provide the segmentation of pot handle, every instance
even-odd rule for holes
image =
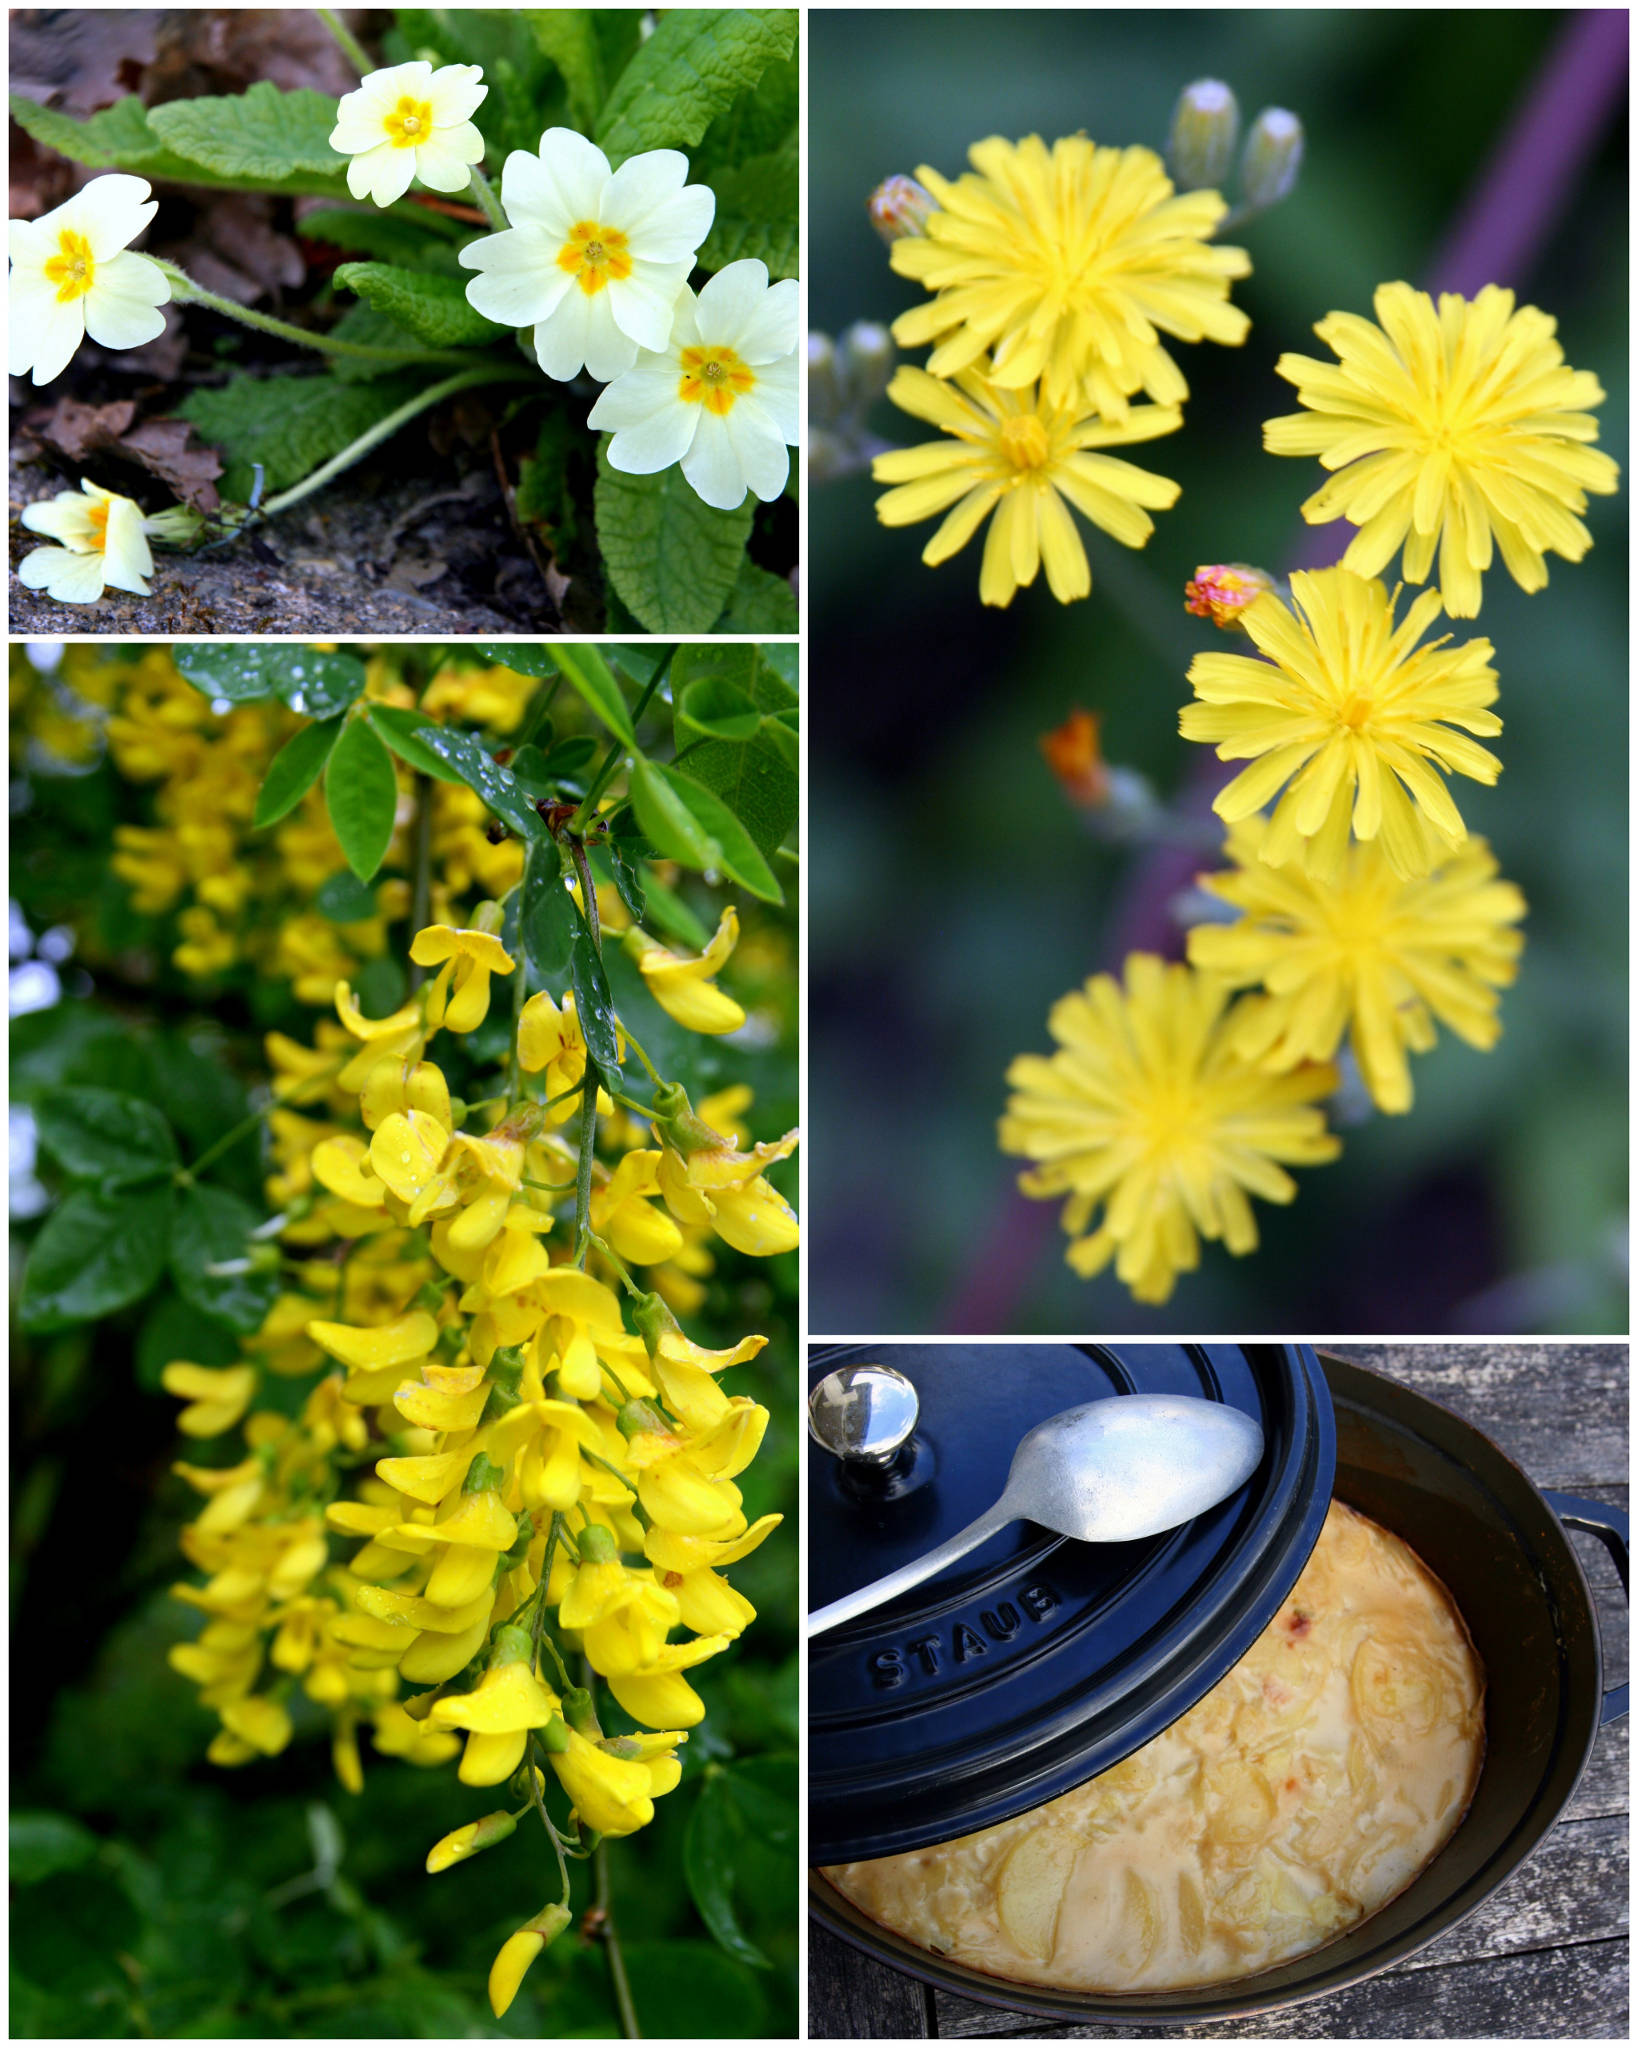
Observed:
[[[1629,1519],[1626,1511],[1604,1503],[1549,1489],[1542,1489],[1543,1498],[1566,1525],[1596,1536],[1609,1552],[1615,1564],[1624,1591],[1629,1591],[1628,1544],[1629,1540]],[[1629,1706],[1629,1682],[1604,1691],[1601,1726],[1625,1715]]]

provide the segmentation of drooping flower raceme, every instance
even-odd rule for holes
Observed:
[[[897,371],[887,394],[901,409],[938,427],[952,439],[884,453],[872,465],[876,481],[898,485],[877,501],[877,517],[886,525],[904,525],[947,512],[921,557],[931,567],[956,554],[993,511],[981,568],[980,595],[984,604],[1006,607],[1019,587],[1032,584],[1044,559],[1051,592],[1063,603],[1088,596],[1091,570],[1068,506],[1127,546],[1141,547],[1155,530],[1145,508],[1168,509],[1179,495],[1179,485],[1098,450],[1150,440],[1178,429],[1182,415],[1171,406],[1128,407],[1123,423],[1112,425],[1078,399],[1057,406],[1032,386],[1011,389],[992,380],[982,359],[947,382],[911,366]]]
[[[927,368],[948,378],[990,356],[994,382],[1013,389],[1039,382],[1055,407],[1095,411],[1118,423],[1139,390],[1159,405],[1177,406],[1187,397],[1187,383],[1158,337],[1240,344],[1249,328],[1248,316],[1228,303],[1230,281],[1251,271],[1245,251],[1208,244],[1228,206],[1210,189],[1176,194],[1157,154],[1143,147],[1098,147],[1082,135],[1047,145],[1033,135],[1016,144],[993,136],[968,151],[974,169],[951,183],[923,165],[916,175],[938,203],[923,231],[892,242],[891,267],[935,295],[894,322],[893,335],[903,346],[935,345]]]
[[[1515,928],[1527,909],[1521,891],[1501,877],[1487,843],[1475,835],[1427,876],[1407,881],[1394,873],[1377,841],[1350,845],[1340,877],[1318,884],[1294,863],[1274,868],[1260,858],[1269,823],[1256,815],[1230,828],[1226,849],[1234,866],[1201,878],[1207,891],[1243,913],[1231,924],[1199,924],[1189,934],[1189,960],[1237,987],[1261,988],[1261,996],[1239,1006],[1233,1043],[1246,1058],[1274,1073],[1334,1056],[1345,1033],[1377,1108],[1392,1114],[1410,1110],[1413,1094],[1407,1054],[1433,1047],[1436,1019],[1479,1050],[1490,1050],[1501,1033],[1498,990],[1513,983],[1524,939]]]
[[[1252,761],[1217,797],[1213,808],[1229,823],[1248,816],[1284,789],[1260,853],[1275,866],[1296,859],[1324,881],[1339,877],[1350,828],[1360,841],[1380,838],[1389,865],[1404,878],[1427,874],[1446,852],[1461,847],[1467,832],[1443,776],[1455,772],[1494,784],[1502,763],[1468,734],[1497,735],[1502,723],[1488,708],[1498,694],[1489,641],[1416,643],[1440,609],[1437,592],[1423,593],[1396,626],[1392,600],[1383,585],[1340,568],[1292,575],[1293,608],[1268,593],[1243,613],[1244,631],[1265,659],[1213,651],[1197,655],[1188,672],[1198,700],[1182,709],[1179,728],[1188,739],[1217,744],[1219,759]]]
[[[1239,1015],[1224,981],[1143,953],[1127,959],[1124,988],[1109,975],[1098,975],[1054,1004],[1047,1023],[1060,1049],[1049,1056],[1021,1055],[1007,1071],[1013,1094],[998,1129],[1001,1149],[1037,1162],[1018,1181],[1024,1194],[1045,1199],[1067,1194],[1062,1224],[1073,1240],[1066,1260],[1088,1278],[1114,1260],[1117,1274],[1138,1300],[1159,1304],[1169,1299],[1177,1274],[1198,1266],[1200,1238],[1221,1239],[1236,1256],[1254,1250],[1259,1239],[1249,1196],[1287,1204],[1297,1191],[1284,1165],[1324,1163],[1341,1150],[1315,1104],[1338,1085],[1335,1067],[1311,1063],[1274,1076],[1245,1059],[1235,1044]]]
[[[1514,580],[1529,593],[1546,587],[1548,551],[1578,562],[1592,543],[1582,519],[1587,493],[1612,494],[1619,474],[1615,461],[1590,446],[1599,430],[1591,411],[1605,396],[1596,376],[1566,366],[1553,319],[1533,306],[1516,309],[1513,292],[1487,285],[1474,300],[1443,293],[1438,302],[1403,283],[1389,283],[1374,294],[1379,326],[1351,313],[1331,313],[1314,330],[1338,355],[1334,365],[1296,354],[1281,355],[1276,371],[1295,385],[1305,411],[1265,422],[1265,448],[1278,455],[1315,456],[1335,475],[1301,507],[1312,523],[1344,517],[1360,528],[1342,560],[1364,577],[1380,573],[1403,545],[1404,578],[1418,584],[1427,580],[1436,552],[1444,609],[1453,617],[1477,617],[1494,539]]]
[[[150,594],[146,579],[155,569],[148,541],[148,522],[136,502],[85,480],[79,492],[69,491],[25,507],[20,521],[28,530],[49,536],[59,545],[33,550],[20,564],[16,573],[27,588],[44,591],[59,603],[92,604],[110,586],[144,596]]]
[[[641,350],[633,366],[601,393],[589,417],[591,427],[613,431],[607,457],[613,469],[649,475],[679,462],[684,476],[703,501],[717,509],[737,509],[748,492],[764,502],[777,498],[788,480],[788,448],[798,440],[798,284],[790,278],[770,285],[765,264],[749,257],[724,266],[696,296],[683,286],[668,345],[660,351]]]
[[[467,284],[467,300],[486,317],[513,327],[532,326],[537,360],[547,376],[565,382],[584,370],[605,384],[633,367],[639,348],[660,352],[668,349],[677,301],[715,214],[715,197],[707,186],[687,184],[688,160],[679,151],[659,149],[632,156],[615,172],[602,151],[574,130],[554,127],[543,134],[537,154],[516,150],[505,160],[501,196],[509,228],[470,243],[458,253],[462,266],[480,273]]]
[[[424,59],[372,71],[338,103],[336,124],[329,139],[331,148],[349,157],[346,180],[352,196],[385,207],[403,197],[414,180],[441,193],[459,193],[469,186],[471,167],[482,160],[485,142],[470,118],[488,94],[480,66],[455,64],[435,66]]]
[[[171,297],[170,283],[156,262],[127,248],[148,225],[158,209],[146,181],[123,173],[96,177],[62,205],[34,221],[9,221],[8,364],[11,376],[31,375],[36,386],[50,382],[64,369],[87,334],[101,347],[130,350],[156,338],[165,330],[161,308]]]

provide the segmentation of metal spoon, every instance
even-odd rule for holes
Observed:
[[[1004,1493],[992,1508],[931,1552],[810,1614],[805,1630],[809,1638],[855,1618],[930,1578],[1015,1520],[1026,1520],[1080,1541],[1116,1543],[1151,1536],[1187,1522],[1226,1498],[1249,1479],[1261,1459],[1264,1433],[1255,1419],[1225,1405],[1183,1395],[1128,1395],[1101,1400],[1061,1412],[1031,1429],[1016,1447]]]

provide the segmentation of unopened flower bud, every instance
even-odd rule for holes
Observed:
[[[534,1664],[534,1645],[527,1631],[509,1623],[496,1631],[490,1661],[491,1668],[518,1663]]]
[[[425,1867],[429,1874],[435,1874],[464,1861],[510,1836],[516,1829],[516,1820],[506,1811],[497,1811],[453,1831],[438,1841],[427,1855]]]
[[[632,1310],[632,1318],[651,1360],[656,1356],[665,1337],[681,1335],[680,1325],[667,1303],[656,1293],[639,1294]]]
[[[639,1398],[625,1403],[616,1416],[617,1426],[622,1436],[629,1440],[641,1434],[666,1432],[667,1426],[665,1420],[651,1402]]]
[[[841,387],[836,346],[830,336],[818,331],[810,331],[807,336],[808,410],[810,433],[815,424],[827,424],[836,420],[842,412],[844,401]]]
[[[570,1747],[569,1731],[561,1715],[554,1714],[539,1734],[546,1753],[558,1755],[566,1754]]]
[[[612,1531],[602,1524],[592,1523],[579,1533],[578,1548],[582,1561],[589,1564],[604,1564],[614,1561],[619,1551]]]
[[[878,322],[858,321],[849,326],[838,340],[842,379],[850,409],[860,415],[885,393],[896,363],[896,350],[889,330]]]
[[[520,1383],[525,1357],[525,1346],[515,1345],[497,1348],[490,1360],[488,1373],[490,1381],[515,1393]]]
[[[200,514],[188,507],[178,504],[155,514],[146,515],[143,524],[148,536],[170,546],[179,547],[188,545],[202,533],[205,523]]]
[[[1210,78],[1195,81],[1182,91],[1174,111],[1166,148],[1167,163],[1179,189],[1222,188],[1232,167],[1239,128],[1239,112],[1234,93],[1226,83]]]
[[[462,1486],[462,1494],[474,1494],[481,1491],[498,1490],[502,1484],[505,1476],[503,1468],[495,1464],[485,1453],[480,1451],[470,1462]]]
[[[1258,212],[1272,207],[1287,198],[1297,182],[1304,154],[1305,138],[1301,120],[1292,112],[1279,108],[1265,108],[1258,114],[1247,136],[1240,167],[1241,204]]]
[[[506,1941],[496,1958],[489,1975],[488,1990],[492,2009],[497,2019],[503,2017],[513,2001],[528,1969],[544,1948],[562,1932],[572,1917],[567,1904],[550,1905]]]
[[[917,180],[902,174],[895,174],[884,180],[871,194],[867,206],[869,218],[884,242],[890,245],[901,238],[925,235],[928,218],[938,209],[935,199]]]
[[[1239,629],[1243,613],[1259,598],[1274,588],[1274,578],[1265,570],[1243,563],[1199,565],[1185,588],[1185,609],[1193,615],[1209,619],[1221,629]]]
[[[726,1139],[697,1116],[686,1091],[680,1083],[663,1083],[654,1090],[652,1101],[651,1126],[666,1144],[686,1157],[698,1152],[730,1149]]]
[[[500,903],[493,900],[486,900],[479,903],[474,914],[472,929],[498,937],[504,924],[504,910]]]
[[[594,1697],[588,1688],[570,1687],[562,1695],[561,1708],[563,1718],[572,1729],[593,1739],[600,1738],[602,1733],[596,1714]]]

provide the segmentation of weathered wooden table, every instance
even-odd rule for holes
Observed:
[[[1627,2038],[1628,1722],[1603,1728],[1573,1802],[1533,1856],[1483,1908],[1408,1962],[1352,1989],[1279,2014],[1245,2021],[1142,2031],[1142,2036],[1345,2039]],[[1628,1500],[1627,1347],[1571,1344],[1373,1345],[1340,1343],[1336,1351],[1402,1381],[1457,1411],[1491,1436],[1536,1482],[1625,1507]],[[866,1957],[810,1923],[809,2035],[817,2039],[940,2038],[1133,2039],[1114,2027],[1054,2025],[935,1990]],[[1627,1669],[1627,1606],[1613,1564],[1596,1538],[1574,1537],[1597,1601],[1608,1672],[1619,1678]]]

